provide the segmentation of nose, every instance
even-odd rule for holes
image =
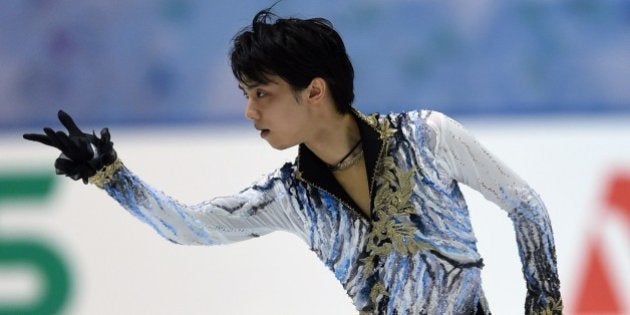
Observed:
[[[260,118],[260,114],[253,103],[251,99],[250,98],[247,102],[245,112],[245,116],[249,119],[253,121],[257,120]]]

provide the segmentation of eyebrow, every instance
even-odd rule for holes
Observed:
[[[252,89],[257,87],[261,85],[260,83],[255,83],[250,85],[243,83],[239,83],[238,86],[239,89],[243,91],[245,91],[245,87],[244,89],[242,85],[246,85],[244,86],[248,89]]]
[[[266,82],[255,82],[251,84],[248,84],[241,81],[238,85],[238,88],[244,91],[243,85],[248,89],[253,89],[258,87],[262,85],[269,85],[274,84],[278,85],[279,83],[271,79],[270,79]]]

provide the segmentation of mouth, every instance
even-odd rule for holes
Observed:
[[[260,134],[261,138],[265,138],[269,133],[271,131],[268,129],[258,128],[256,129],[260,131]]]

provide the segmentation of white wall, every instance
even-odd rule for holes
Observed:
[[[0,238],[33,236],[51,243],[65,258],[73,279],[72,297],[64,313],[71,314],[351,314],[356,313],[344,291],[333,275],[299,239],[286,233],[277,233],[235,245],[212,247],[190,247],[173,245],[162,239],[146,225],[135,219],[98,188],[59,178],[53,195],[44,202],[14,201],[0,203]],[[491,150],[531,184],[546,202],[555,232],[560,274],[566,307],[570,312],[581,276],[588,237],[602,233],[619,292],[630,292],[630,226],[620,218],[600,215],[607,209],[603,198],[607,179],[616,172],[630,174],[630,119],[609,118],[590,123],[583,120],[464,121],[465,125]],[[185,203],[195,203],[214,196],[235,192],[248,185],[259,176],[294,158],[295,149],[282,152],[273,150],[250,129],[143,129],[125,130],[118,128],[111,131],[115,146],[125,164],[143,179]],[[464,188],[486,266],[483,272],[484,287],[494,314],[522,314],[525,293],[512,225],[505,213],[473,191]],[[3,170],[50,169],[56,154],[51,149],[24,141],[13,135],[0,136],[0,175]],[[42,289],[36,277],[26,269],[7,268],[0,263],[0,301],[31,298]],[[625,293],[624,308],[630,313],[630,301]]]

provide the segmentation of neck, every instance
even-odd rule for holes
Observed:
[[[330,114],[330,116],[322,118],[322,122],[319,129],[313,135],[309,140],[304,143],[314,154],[327,164],[331,165],[335,165],[347,155],[350,150],[354,147],[361,138],[358,126],[353,115],[349,113],[347,114],[339,114],[335,112]]]

